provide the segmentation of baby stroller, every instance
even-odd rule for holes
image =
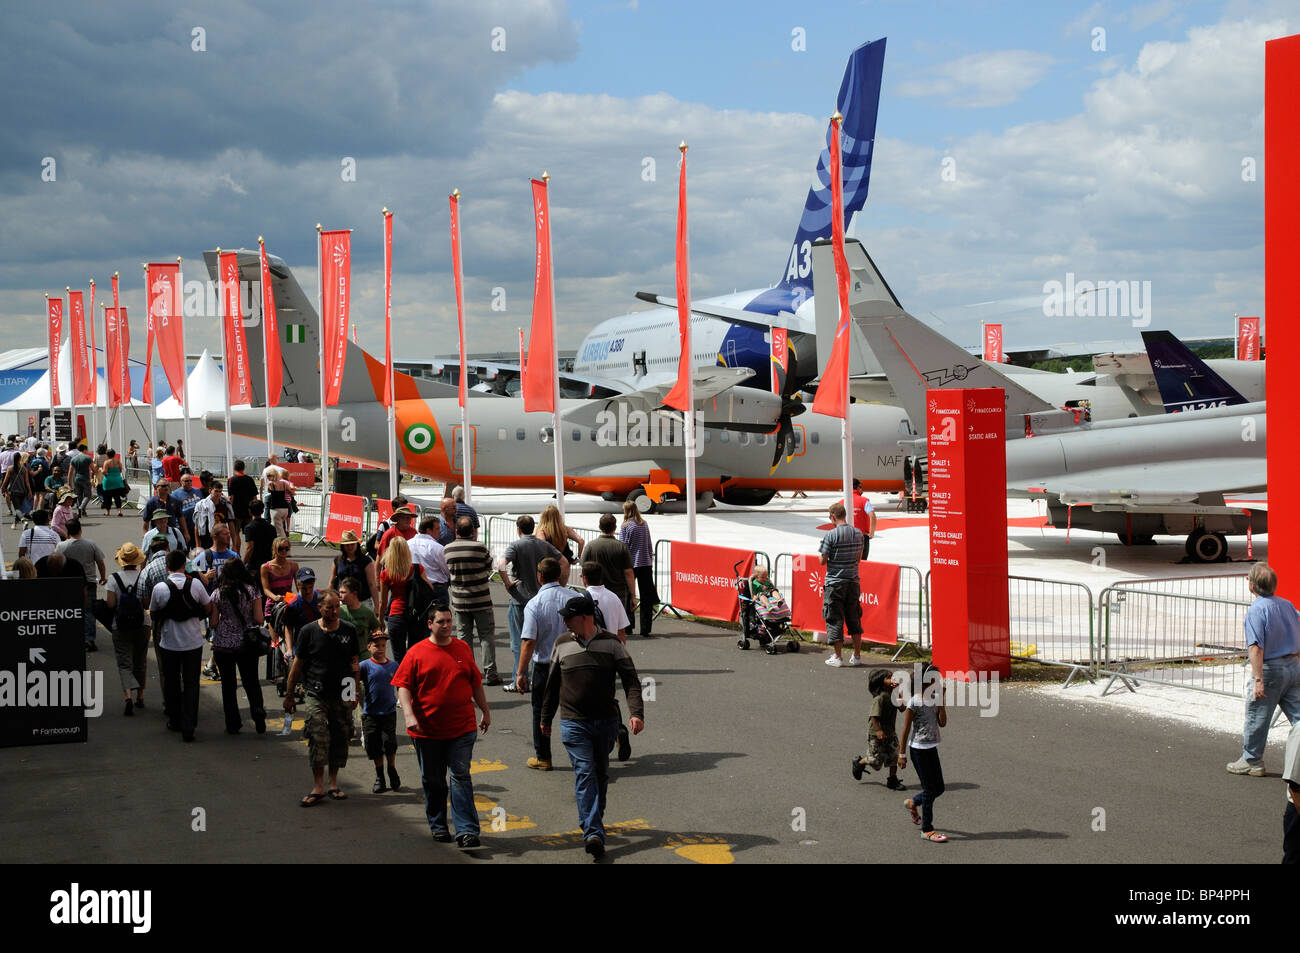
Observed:
[[[749,649],[751,640],[756,640],[769,655],[776,655],[781,649],[781,643],[784,639],[786,652],[795,652],[799,650],[800,638],[790,625],[791,611],[780,592],[764,580],[737,575],[735,584],[739,598],[739,619],[741,627],[741,637],[736,644],[743,650]],[[734,570],[738,573],[741,564],[737,563]]]

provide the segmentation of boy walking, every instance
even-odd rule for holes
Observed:
[[[898,709],[893,700],[893,693],[900,683],[897,674],[877,669],[870,677],[868,685],[872,698],[869,721],[868,745],[866,759],[855,757],[850,764],[853,780],[860,781],[865,770],[879,771],[883,765],[888,764],[889,773],[886,785],[890,790],[903,790],[904,786],[897,777],[897,764],[899,747],[896,729],[896,717]]]
[[[397,698],[390,681],[398,668],[398,663],[387,656],[388,636],[373,631],[369,637],[369,658],[360,663],[360,675],[364,690],[362,729],[366,754],[374,763],[376,778],[372,791],[376,794],[384,793],[390,785],[393,791],[400,791],[400,778],[395,768]],[[385,756],[387,760],[388,784],[386,786],[383,770]]]

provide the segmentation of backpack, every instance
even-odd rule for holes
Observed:
[[[419,626],[423,625],[429,610],[436,598],[434,591],[429,583],[424,578],[419,565],[413,565],[412,574],[407,583],[404,618],[408,623],[414,626]]]
[[[391,524],[389,521],[382,521],[378,526],[375,532],[365,539],[364,549],[367,554],[372,560],[377,562],[379,558],[377,550],[379,542],[385,532],[390,528]]]
[[[116,606],[114,616],[114,628],[119,631],[143,628],[144,623],[144,612],[142,604],[136,594],[134,585],[130,587],[126,587],[118,573],[113,573],[113,577],[116,582],[118,590]]]
[[[187,575],[184,588],[178,587],[168,579],[164,580],[170,593],[168,601],[161,611],[161,616],[165,619],[176,622],[183,622],[192,619],[201,618],[207,614],[207,610],[197,603],[191,591],[191,584],[196,577]]]

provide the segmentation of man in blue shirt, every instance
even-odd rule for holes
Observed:
[[[1265,775],[1263,756],[1270,724],[1276,707],[1280,705],[1293,727],[1300,719],[1300,623],[1295,606],[1289,601],[1276,595],[1277,573],[1261,561],[1253,566],[1249,575],[1250,589],[1257,597],[1246,613],[1244,624],[1247,645],[1251,682],[1247,694],[1242,757],[1226,766],[1229,773],[1261,777]]]
[[[182,475],[180,488],[172,492],[169,499],[180,508],[180,520],[182,531],[191,547],[196,544],[196,538],[194,530],[194,510],[199,501],[205,496],[202,490],[194,486],[194,476],[187,473]]]
[[[541,587],[525,606],[521,637],[521,649],[515,684],[519,692],[528,691],[531,683],[534,745],[536,756],[526,760],[527,767],[544,771],[551,770],[551,738],[541,731],[541,713],[546,694],[552,650],[558,637],[568,631],[564,620],[559,613],[578,592],[559,585],[562,569],[560,560],[547,556],[539,562],[537,576]]]

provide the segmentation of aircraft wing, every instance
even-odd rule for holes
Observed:
[[[1251,493],[1266,490],[1267,479],[1265,458],[1257,457],[1165,461],[1103,468],[1075,473],[1065,473],[1008,482],[1008,489],[1025,493],[1045,493],[1058,496],[1067,505],[1106,505],[1134,511],[1149,507],[1165,509],[1170,505],[1194,504],[1207,498],[1221,499],[1226,493]]]
[[[694,374],[695,397],[704,425],[724,427],[734,425],[741,429],[771,430],[779,421],[783,402],[779,396],[757,388],[735,386],[755,375],[751,368],[716,367],[697,368]],[[677,411],[664,408],[664,400],[674,385],[670,380],[645,388],[605,398],[586,401],[563,414],[564,421],[584,426],[599,426],[605,412],[619,413],[619,405],[627,405],[629,410],[680,416]]]
[[[812,334],[816,332],[813,321],[803,319],[788,311],[781,311],[773,315],[762,314],[724,306],[701,302],[692,304],[691,309],[693,314],[716,318],[733,323],[766,331],[771,327],[784,328],[792,332]],[[639,290],[635,295],[637,299],[676,311],[677,299]]]

